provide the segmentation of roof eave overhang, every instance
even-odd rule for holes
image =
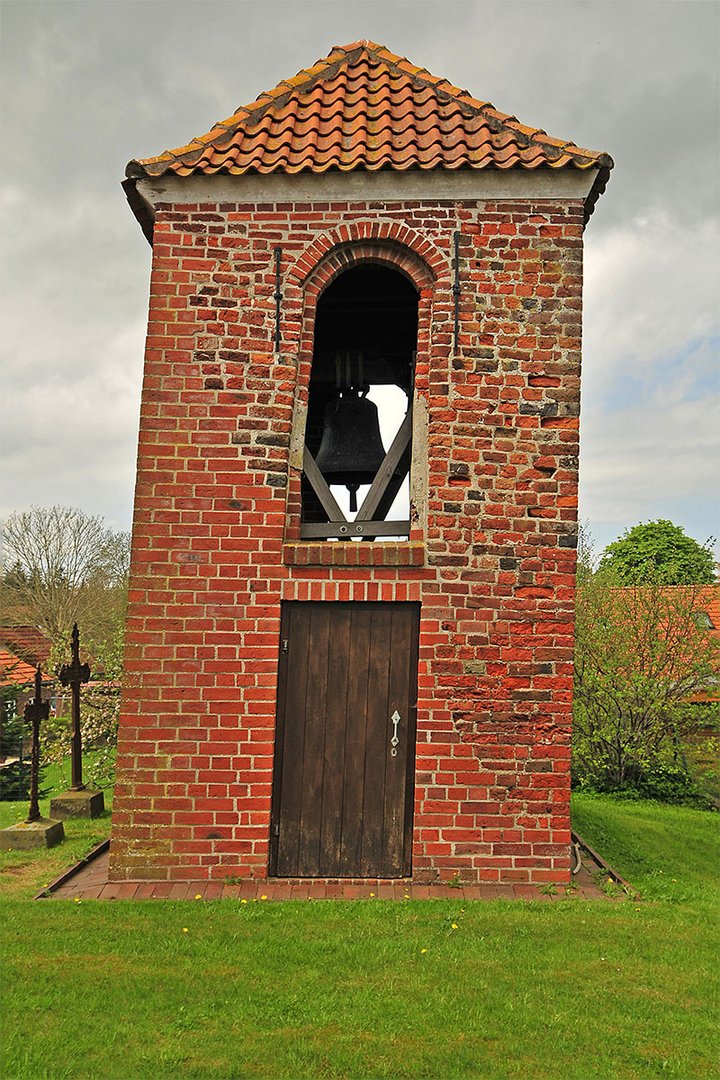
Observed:
[[[569,199],[583,198],[586,224],[600,196],[605,191],[611,168],[605,165],[585,169],[540,167],[533,170],[491,168],[383,170],[371,171],[360,169],[346,171],[331,169],[319,174],[308,170],[289,174],[279,171],[268,173],[245,173],[237,177],[223,171],[210,175],[198,173],[183,178],[169,171],[162,176],[150,176],[136,163],[132,163],[131,174],[122,183],[128,202],[148,241],[152,246],[156,204],[163,202],[173,202],[178,198],[180,190],[187,192],[190,187],[232,185],[242,189],[242,201],[267,201],[269,188],[281,184],[303,189],[303,201],[309,201],[314,197],[307,189],[308,184],[318,188],[315,198],[323,200],[322,185],[333,182],[351,187],[359,182],[363,185],[392,184],[396,191],[370,194],[370,199],[387,198],[402,199],[404,179],[409,177],[414,184],[426,186],[425,197],[460,199],[516,199],[526,197]],[[417,198],[420,193],[416,190],[406,198]],[[226,193],[220,201],[234,201]],[[262,195],[253,191],[264,187]]]
[[[137,177],[128,177],[120,183],[124,191],[128,202],[133,213],[140,225],[144,234],[151,246],[153,242],[154,222],[154,208],[141,196],[137,186]]]
[[[585,209],[584,222],[587,224],[594,211],[596,203],[605,190],[609,179],[612,166],[607,166],[603,165],[596,170],[596,177],[585,201]]]

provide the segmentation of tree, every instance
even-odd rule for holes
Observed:
[[[58,650],[66,648],[73,622],[78,621],[86,647],[92,643],[96,651],[114,638],[118,622],[124,619],[129,553],[129,534],[112,532],[100,516],[90,516],[77,509],[56,506],[49,509],[33,507],[28,511],[9,515],[3,529],[3,544],[6,569],[3,578],[3,615],[13,623],[37,626],[48,636]]]
[[[577,592],[574,703],[573,770],[575,779],[605,791],[631,787],[642,788],[649,775],[664,767],[684,776],[687,772],[682,755],[682,742],[697,721],[685,703],[694,695],[718,686],[719,656],[718,641],[696,617],[701,608],[700,587],[646,585],[618,587],[607,573],[598,572],[580,585]]]
[[[712,584],[715,580],[715,566],[713,556],[710,550],[711,538],[703,546],[686,534],[683,529],[666,520],[638,524],[624,533],[621,538],[607,547],[600,562],[600,571],[613,574],[619,583],[627,585],[647,584],[651,583],[669,585]]]
[[[82,651],[90,660],[94,675],[102,672],[102,678],[83,687],[81,713],[84,750],[95,750],[88,765],[88,778],[106,785],[111,778],[114,763],[127,592],[129,556],[129,534],[110,530],[101,517],[88,515],[76,509],[55,506],[47,510],[36,507],[27,512],[11,514],[3,529],[6,568],[2,580],[2,609],[4,621],[20,625],[32,625],[43,631],[52,643],[51,664],[52,668],[69,659],[69,642],[73,622],[79,623]],[[44,760],[62,763],[69,752],[70,727],[67,715],[51,716],[40,733]]]
[[[578,586],[591,579],[597,568],[598,558],[596,554],[594,540],[590,531],[589,523],[585,521],[579,524],[578,531],[576,574]]]

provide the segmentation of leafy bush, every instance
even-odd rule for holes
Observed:
[[[714,538],[710,538],[703,546],[687,535],[682,528],[669,521],[661,519],[653,522],[641,523],[626,531],[622,537],[606,548],[600,563],[600,571],[612,573],[620,582],[628,585],[647,584],[682,585],[713,584],[715,580],[715,562],[711,546]]]
[[[15,703],[20,688],[13,686],[0,687],[0,758],[11,757],[19,760],[0,768],[0,801],[18,801],[30,798],[30,787],[31,731],[22,714],[16,712]],[[41,753],[41,763],[39,771],[39,788],[42,787],[43,762]],[[44,798],[45,791],[39,789],[39,796]]]
[[[714,801],[683,760],[664,760],[657,759],[644,763],[634,762],[620,786],[611,770],[598,761],[596,770],[574,767],[573,783],[577,790],[605,794],[613,793],[629,799],[652,799],[660,802],[689,805],[701,809],[714,808]]]
[[[699,605],[698,587],[646,585],[622,588],[607,573],[599,572],[579,580],[577,596],[574,696],[573,777],[576,786],[601,792],[632,792],[652,798],[708,805],[708,795],[701,792],[689,766],[686,750],[690,739],[717,719],[715,706],[687,700],[717,687],[718,641],[694,617]]]
[[[720,733],[720,701],[701,701],[683,703],[679,709],[681,716],[692,732],[711,732]]]

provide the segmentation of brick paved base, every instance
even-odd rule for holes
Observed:
[[[437,899],[492,900],[498,899],[555,901],[570,898],[585,900],[606,900],[610,899],[594,882],[599,868],[590,859],[584,861],[569,890],[563,887],[543,892],[542,887],[523,884],[478,884],[462,886],[415,884],[410,881],[335,881],[325,880],[297,881],[286,879],[255,880],[234,884],[208,880],[198,882],[144,881],[108,882],[108,853],[104,852],[49,894],[54,899],[144,900],[149,899],[196,900],[241,899],[251,901],[306,900],[334,899],[339,900],[373,899],[396,900],[428,900]]]

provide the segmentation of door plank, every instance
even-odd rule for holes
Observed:
[[[371,612],[371,646],[368,667],[368,692],[362,831],[363,835],[360,863],[361,876],[376,876],[382,863],[384,790],[385,784],[385,757],[388,747],[387,710],[389,654],[391,637],[391,620],[390,605],[379,605]]]
[[[308,636],[308,653],[307,657],[308,685],[305,713],[305,732],[304,753],[302,761],[302,806],[301,810],[298,851],[298,873],[302,876],[319,876],[319,857],[322,814],[322,786],[327,698],[328,668],[331,625],[331,604],[315,604],[310,607],[310,630]]]
[[[298,858],[300,824],[302,804],[305,727],[304,720],[308,687],[307,634],[308,615],[298,605],[287,605],[287,637],[289,650],[284,659],[286,668],[285,681],[286,685],[281,780],[281,798],[278,816],[279,832],[276,874],[289,876],[294,873]]]
[[[322,785],[321,827],[319,849],[319,873],[323,876],[337,876],[339,870],[342,838],[343,806],[343,790],[349,669],[354,661],[351,651],[351,606],[344,605],[332,612],[332,631],[329,637],[328,669],[326,699]]]
[[[415,789],[415,776],[417,737],[417,707],[418,685],[420,606],[416,604],[408,605],[409,611],[408,639],[409,645],[408,714],[408,726],[407,745],[405,759],[406,763],[403,860],[403,876],[409,877],[412,873],[412,853]]]
[[[354,605],[352,612],[351,635],[352,658],[349,665],[346,722],[346,737],[343,773],[342,840],[338,876],[352,876],[357,873],[361,862],[362,848],[363,803],[365,778],[365,758],[368,696],[368,667],[370,651],[371,614],[367,609],[369,605]]]
[[[407,773],[407,756],[411,722],[409,704],[410,666],[409,639],[411,608],[397,609],[393,604],[391,614],[391,637],[389,655],[387,718],[388,750],[385,761],[383,825],[382,876],[401,876],[403,872],[405,796]],[[392,714],[396,709],[400,716],[397,733],[400,741],[397,747],[397,754],[393,757],[389,743],[393,733]]]

